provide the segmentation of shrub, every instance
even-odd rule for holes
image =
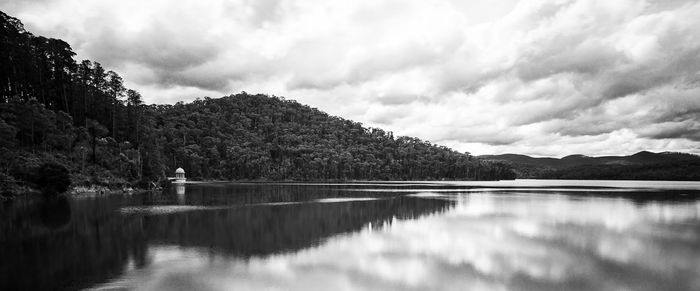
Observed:
[[[13,177],[0,172],[0,198],[5,197],[10,198],[20,193],[20,188],[16,181]]]
[[[69,172],[65,166],[54,162],[47,162],[40,166],[35,173],[35,177],[34,182],[39,190],[48,195],[53,195],[66,192],[71,183]]]

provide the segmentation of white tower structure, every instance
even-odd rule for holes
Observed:
[[[185,173],[184,169],[180,168],[177,168],[175,172],[175,176],[174,183],[185,183],[186,181]]]

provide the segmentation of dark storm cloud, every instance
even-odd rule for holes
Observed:
[[[524,138],[510,130],[495,131],[495,130],[489,128],[489,125],[484,125],[480,127],[468,128],[462,128],[454,129],[456,128],[447,129],[445,133],[440,136],[440,140],[452,140],[462,142],[482,143],[497,146],[510,145],[523,139]],[[469,135],[468,140],[463,137],[467,135]]]
[[[542,79],[553,75],[565,73],[578,74],[582,74],[590,76],[615,66],[622,56],[611,47],[597,40],[586,40],[581,37],[575,37],[565,40],[556,41],[549,47],[544,47],[542,51],[535,52],[531,55],[526,55],[519,59],[514,69],[520,79],[526,82]]]
[[[198,37],[201,31],[180,26],[173,26],[169,21],[154,19],[128,33],[117,27],[101,25],[99,20],[91,26],[101,30],[96,35],[96,40],[82,45],[78,49],[92,56],[93,59],[100,60],[106,67],[118,67],[135,66],[146,69],[148,73],[141,76],[133,76],[131,80],[136,83],[143,84],[152,84],[162,87],[174,86],[178,85],[195,87],[206,90],[226,90],[229,82],[241,77],[236,75],[221,71],[209,72],[206,76],[199,74],[194,74],[190,72],[213,62],[218,62],[221,58],[225,48],[221,47],[216,38],[204,39]]]
[[[198,66],[217,58],[221,52],[221,48],[210,42],[193,42],[189,36],[173,37],[178,35],[174,30],[161,23],[149,24],[146,29],[140,31],[136,34],[125,35],[118,32],[113,28],[104,28],[96,41],[79,48],[88,51],[98,59],[109,65],[116,65],[126,62],[130,62],[149,67],[154,70],[167,71],[182,70]]]
[[[670,84],[676,84],[681,83],[689,77],[697,73],[700,66],[700,48],[696,47],[684,52],[680,51],[668,56],[659,63],[654,64],[654,66],[647,66],[619,73],[613,72],[609,78],[610,82],[604,89],[603,93],[603,97],[608,98],[614,98],[621,97],[641,92]],[[669,38],[668,42],[676,42],[677,40]]]
[[[640,136],[655,139],[687,139],[695,141],[700,141],[700,122],[686,121],[680,122],[671,122],[656,124],[654,124],[642,129],[638,132]]]
[[[190,87],[194,87],[206,90],[224,90],[227,88],[230,81],[230,76],[224,77],[214,77],[210,78],[206,76],[193,76],[177,72],[173,73],[166,70],[161,70],[157,75],[157,84],[162,87],[185,86]]]

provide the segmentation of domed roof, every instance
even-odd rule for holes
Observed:
[[[175,172],[176,173],[180,173],[184,174],[185,173],[184,169],[180,168],[177,168]]]

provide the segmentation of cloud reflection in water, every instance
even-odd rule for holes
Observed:
[[[331,237],[319,246],[292,253],[242,259],[221,256],[207,249],[164,246],[151,246],[152,263],[143,270],[131,270],[120,279],[100,287],[107,288],[117,286],[139,289],[202,290],[466,290],[700,290],[700,201],[636,203],[626,199],[516,193],[475,193],[455,195],[447,194],[416,195],[415,199],[457,199],[457,205],[447,212],[425,216],[414,220],[395,220],[382,226],[370,225],[359,232]]]

